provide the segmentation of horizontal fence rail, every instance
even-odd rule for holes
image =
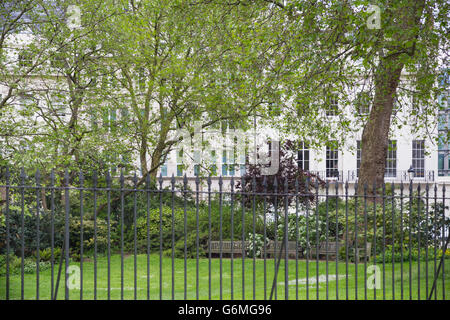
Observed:
[[[61,171],[27,173],[3,168],[0,177],[0,299],[218,299],[326,299],[361,300],[374,299],[413,300],[448,299],[450,276],[447,266],[450,260],[449,235],[450,220],[445,185],[415,182],[365,186],[335,181],[324,182],[312,177],[291,180],[269,176],[262,178],[220,178],[214,187],[211,177],[188,179],[137,177],[113,177],[108,173],[104,174]]]

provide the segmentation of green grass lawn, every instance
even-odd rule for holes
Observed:
[[[196,259],[187,259],[187,280],[186,295],[187,299],[196,299],[197,289],[200,299],[208,299],[210,294],[212,299],[220,299],[220,282],[222,277],[222,299],[260,299],[269,298],[274,275],[274,261],[267,258],[266,269],[266,297],[265,294],[264,259],[257,259],[253,270],[253,259],[245,259],[245,270],[243,279],[242,264],[242,258],[235,258],[233,262],[233,277],[231,273],[231,258],[222,259],[222,274],[220,270],[220,258],[211,258],[211,273],[209,273],[209,259],[199,259],[198,280],[198,290],[196,280]],[[355,280],[355,264],[348,263],[348,280],[346,276],[346,262],[338,262],[338,274],[336,278],[336,265],[334,261],[328,263],[329,283],[324,282],[326,273],[326,261],[319,261],[318,268],[320,278],[318,284],[312,279],[316,277],[316,263],[309,261],[307,274],[307,260],[298,260],[298,272],[295,260],[288,260],[289,299],[313,299],[327,299],[327,292],[329,299],[346,299],[347,290],[349,299],[364,299],[367,293],[367,299],[383,299],[383,271],[382,264],[377,264],[380,268],[381,289],[369,289],[365,292],[364,263],[358,264],[358,276]],[[160,299],[160,264],[159,255],[150,255],[150,273],[147,275],[147,255],[137,255],[137,284],[136,291],[137,299],[147,299],[147,279],[150,284],[149,293],[151,299]],[[174,288],[174,299],[185,299],[184,259],[174,259],[174,275],[172,279],[172,259],[162,258],[162,299],[172,299],[172,284]],[[401,263],[385,265],[384,291],[386,299],[400,299],[403,286],[403,299],[410,299],[409,274],[409,263],[403,263],[403,282],[401,278]],[[434,261],[428,261],[428,278],[426,275],[426,262],[420,262],[420,279],[417,261],[412,264],[411,282],[412,299],[419,299],[426,299],[427,285],[428,280],[428,293],[431,289],[434,271]],[[134,255],[129,255],[124,258],[123,295],[124,299],[134,299],[135,292],[134,283]],[[100,256],[97,263],[97,299],[108,299],[108,265],[106,256]],[[111,288],[110,293],[111,299],[121,299],[121,255],[112,255],[111,260]],[[94,299],[94,262],[89,259],[83,263],[83,299]],[[39,273],[39,299],[50,299],[51,283],[51,268]],[[36,299],[36,274],[24,274],[24,299]],[[21,274],[10,276],[10,299],[21,299]],[[285,264],[281,261],[277,282],[277,299],[285,299]],[[450,265],[446,259],[445,288],[445,299],[450,298]],[[0,278],[0,299],[6,299],[5,276]],[[443,299],[442,272],[437,285],[437,299]],[[63,274],[57,299],[63,299],[65,282]],[[80,289],[70,289],[70,299],[80,299]],[[306,284],[307,276],[310,280],[308,288]],[[58,269],[55,265],[55,282]],[[394,283],[392,279],[392,271],[394,267]],[[209,279],[211,279],[211,292],[209,288]],[[243,280],[246,285],[243,291]],[[74,262],[70,265],[80,265]],[[298,279],[298,288],[295,280]]]

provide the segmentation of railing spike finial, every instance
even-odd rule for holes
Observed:
[[[146,184],[147,188],[150,188],[151,182],[150,174],[148,172],[146,175]]]
[[[65,170],[64,176],[65,184],[67,187],[69,184],[69,171],[67,167]]]
[[[136,172],[134,172],[133,181],[134,187],[136,188],[138,180]]]
[[[162,174],[161,171],[158,179],[160,186],[162,186],[163,180]]]
[[[121,168],[120,175],[120,184],[122,185],[124,182],[124,177],[123,168]]]
[[[211,174],[210,174],[207,179],[207,184],[210,189],[212,183]]]
[[[82,187],[84,183],[84,175],[82,170],[80,170],[79,175],[80,186]]]
[[[111,182],[111,177],[110,170],[107,170],[106,175],[106,182],[108,187],[110,186]]]
[[[188,181],[186,174],[186,172],[183,177],[183,184],[185,189],[186,189]]]
[[[171,184],[172,190],[173,190],[175,186],[175,182],[176,182],[174,174],[172,172],[171,180]]]
[[[263,183],[262,184],[265,189],[267,186],[267,178],[266,174],[263,178]]]
[[[219,182],[218,180],[219,187],[222,187],[223,183],[223,179],[221,174],[219,177]]]
[[[278,185],[278,181],[277,176],[274,176],[274,183],[273,184],[275,189],[277,189]]]
[[[195,179],[195,183],[197,187],[198,186],[200,182],[200,179],[198,175],[197,175]]]

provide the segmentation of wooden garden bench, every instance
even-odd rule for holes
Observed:
[[[363,247],[365,246],[359,247],[356,250],[355,256],[358,261],[361,261],[362,258],[364,260],[366,257],[368,261],[371,255],[371,243],[369,242],[366,243],[366,248]]]
[[[232,241],[230,240],[222,240],[222,254],[232,255],[230,254],[233,252],[233,255],[238,254],[238,255],[242,255],[242,241],[238,240],[234,240],[233,243],[233,250],[232,249]],[[220,241],[211,241],[210,244],[211,252],[209,253],[214,254],[221,254]],[[248,241],[244,241],[244,248],[245,250],[249,242]],[[208,244],[207,250],[209,249],[209,245]]]
[[[281,249],[282,245],[283,249],[281,253],[281,257],[284,258],[285,256],[286,251],[286,247],[284,246],[283,245],[283,241],[277,241],[276,246],[275,248],[275,241],[271,240],[269,243],[267,251],[266,250],[267,257],[272,257],[276,254],[277,258],[279,256]],[[303,253],[303,249],[300,245],[296,246],[296,241],[288,241],[287,250],[288,256],[292,256],[295,257],[297,252],[299,253],[298,256],[299,256]],[[263,256],[264,255],[264,251],[262,251],[261,255]]]
[[[327,256],[331,259],[335,259],[336,257],[336,252],[340,253],[339,252],[339,250],[342,246],[346,245],[344,243],[332,241],[328,241],[328,247],[326,241],[322,241],[324,242],[320,242],[319,246],[317,249],[315,245],[310,246],[309,252],[309,256],[310,260],[313,256],[316,257]]]

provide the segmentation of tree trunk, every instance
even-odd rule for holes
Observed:
[[[399,82],[403,64],[399,62],[397,57],[381,62],[375,75],[375,94],[373,106],[367,123],[364,128],[362,136],[362,155],[359,182],[359,191],[364,193],[364,186],[367,186],[367,192],[370,194],[374,193],[373,187],[374,183],[379,187],[384,181],[384,177],[389,137],[389,132],[395,94]]]
[[[395,9],[385,13],[391,15],[390,22],[398,24],[399,30],[404,30],[404,32],[393,35],[392,40],[382,39],[385,44],[381,49],[382,55],[374,76],[375,84],[375,94],[372,109],[370,113],[368,121],[363,130],[361,145],[362,155],[358,190],[360,194],[363,193],[366,185],[368,194],[376,194],[384,182],[386,159],[388,148],[390,126],[395,94],[400,80],[402,70],[404,66],[404,55],[413,56],[421,17],[425,7],[425,0],[419,1],[410,1],[408,6],[394,6]],[[375,182],[376,190],[372,189]]]

